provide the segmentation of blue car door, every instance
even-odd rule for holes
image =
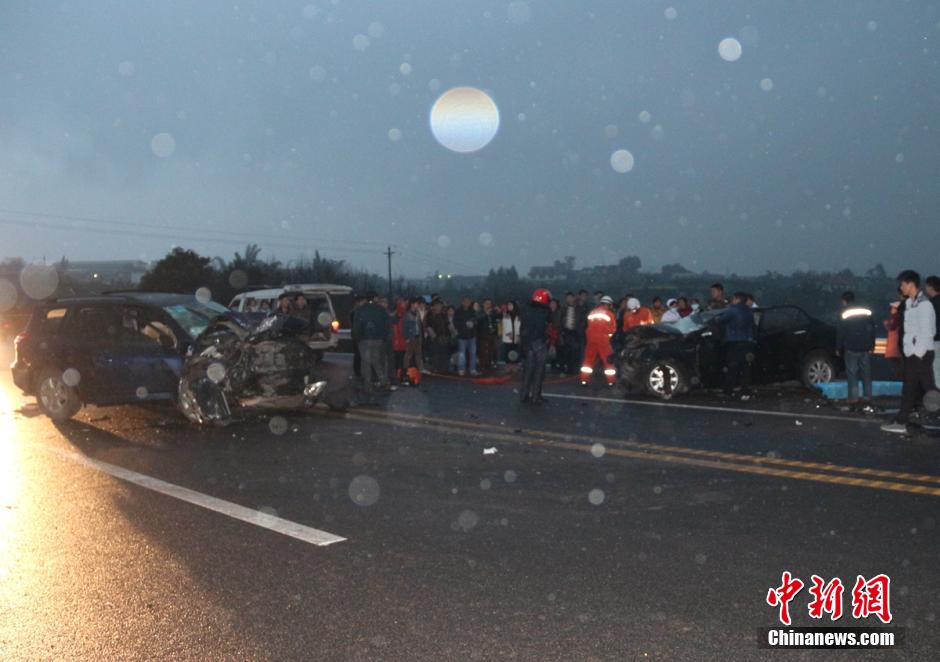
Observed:
[[[122,382],[124,375],[120,365],[114,361],[117,344],[117,332],[120,320],[117,307],[107,303],[93,303],[75,307],[69,315],[66,325],[66,330],[58,344],[56,354],[63,370],[74,370],[70,378],[75,380],[83,401],[98,404],[108,404],[127,397],[127,386]]]
[[[176,397],[182,361],[177,336],[161,318],[145,307],[122,304],[120,308],[120,327],[116,342],[112,347],[109,356],[115,366],[119,367],[120,375],[117,380],[124,401],[172,399]]]

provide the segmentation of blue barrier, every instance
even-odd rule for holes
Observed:
[[[817,384],[816,388],[821,391],[826,398],[830,400],[843,400],[848,398],[848,385],[846,381],[836,381],[826,384]],[[890,396],[899,397],[902,391],[902,382],[898,381],[873,381],[872,386],[872,393],[874,397],[885,396],[892,397]],[[859,397],[862,393],[862,385],[859,381]]]

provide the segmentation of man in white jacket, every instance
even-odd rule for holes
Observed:
[[[906,299],[904,311],[903,338],[901,343],[903,356],[903,386],[901,408],[895,420],[882,426],[882,430],[902,434],[907,432],[910,414],[926,393],[935,389],[933,370],[934,350],[934,338],[937,332],[937,323],[935,309],[920,287],[920,275],[910,269],[899,273],[898,280],[901,292]]]

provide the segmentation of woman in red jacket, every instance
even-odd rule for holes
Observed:
[[[900,346],[902,318],[900,310],[900,302],[896,301],[891,303],[889,307],[889,317],[882,322],[887,332],[887,336],[885,350],[885,357],[889,362],[892,367],[892,372],[896,379],[900,379],[902,375],[902,355]]]
[[[396,301],[396,308],[391,320],[392,336],[392,349],[394,357],[394,378],[401,384],[405,372],[404,367],[404,357],[408,344],[403,332],[403,322],[408,306],[407,301],[399,297]]]

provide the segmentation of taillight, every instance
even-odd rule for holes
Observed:
[[[338,320],[334,319],[331,323],[331,328],[333,332],[338,332],[340,328],[340,323]]]

